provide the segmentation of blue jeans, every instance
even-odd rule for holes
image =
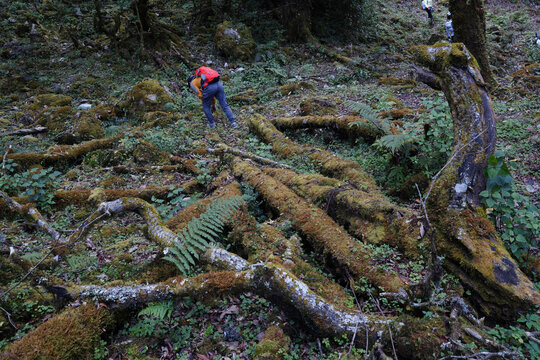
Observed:
[[[218,80],[218,82],[207,85],[203,90],[203,110],[208,120],[209,126],[214,127],[215,125],[214,119],[212,113],[211,107],[212,99],[215,96],[228,119],[231,124],[235,123],[235,119],[232,111],[226,101],[225,94],[222,82]]]

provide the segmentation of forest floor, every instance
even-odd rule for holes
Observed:
[[[428,28],[427,17],[414,2],[392,1],[376,8],[377,16],[372,26],[374,35],[368,43],[344,44],[334,49],[355,60],[354,67],[329,58],[310,45],[259,46],[259,61],[247,63],[227,60],[217,55],[210,41],[203,46],[195,40],[186,40],[195,54],[204,54],[207,66],[223,69],[225,91],[240,128],[232,130],[218,105],[217,130],[207,128],[200,102],[186,87],[186,79],[177,77],[176,63],[167,67],[120,56],[89,41],[76,47],[70,39],[61,37],[55,27],[41,26],[35,38],[15,35],[1,47],[0,153],[55,153],[59,134],[3,135],[11,131],[33,127],[38,116],[31,108],[38,94],[61,94],[71,97],[70,107],[77,113],[79,104],[108,107],[120,103],[134,85],[151,77],[171,91],[173,101],[169,111],[177,118],[172,122],[123,137],[117,150],[88,152],[77,164],[44,169],[38,177],[15,175],[4,160],[0,188],[12,195],[23,195],[28,189],[41,190],[38,207],[55,229],[66,231],[77,227],[96,207],[71,205],[58,209],[47,194],[59,189],[138,189],[153,186],[170,187],[166,199],[149,199],[165,220],[210,193],[206,186],[195,192],[182,191],[181,185],[193,179],[208,187],[221,169],[218,159],[199,154],[195,149],[213,149],[219,142],[290,166],[300,173],[315,173],[314,165],[302,158],[282,159],[248,129],[247,119],[258,113],[269,118],[331,113],[336,116],[356,115],[363,110],[357,103],[365,103],[378,112],[400,111],[407,115],[395,119],[419,146],[414,150],[404,147],[395,152],[380,142],[371,143],[326,129],[291,130],[285,132],[293,141],[323,148],[361,165],[393,201],[417,211],[420,207],[416,194],[398,189],[412,176],[422,172],[429,179],[444,165],[452,146],[452,122],[447,102],[442,94],[412,80],[410,46],[444,40],[445,5],[435,8],[435,27]],[[301,318],[260,296],[248,293],[208,302],[188,298],[173,308],[171,302],[154,305],[164,316],[152,316],[151,309],[137,317],[138,308],[94,347],[93,359],[251,359],[267,327],[278,324],[292,341],[282,359],[338,359],[347,354],[362,359],[366,349],[351,345],[351,339],[320,337],[311,333]],[[535,2],[489,1],[487,5],[487,30],[491,61],[497,83],[490,92],[497,119],[497,149],[503,151],[515,180],[516,190],[532,204],[540,204],[540,99],[539,95],[540,49],[534,42],[534,32],[540,30],[540,4]],[[51,257],[40,274],[68,283],[104,285],[132,281],[158,282],[178,274],[173,264],[160,260],[161,250],[147,239],[140,219],[134,215],[121,216],[92,231],[84,242],[76,245],[67,256]],[[18,329],[14,330],[5,316],[0,317],[0,359],[6,346],[33,330],[56,313],[55,305],[39,287],[24,283],[11,292],[9,305]],[[22,220],[1,216],[0,221],[0,254],[7,257],[11,252],[32,263],[49,253],[50,238]],[[162,152],[188,158],[196,169],[195,174],[154,172],[119,174],[110,170],[115,165],[145,166],[160,158]],[[403,259],[395,249],[381,244],[376,252],[411,282],[418,281],[424,273],[428,255],[414,260]],[[140,118],[118,114],[104,121],[106,137],[124,133],[138,125]],[[391,302],[379,303],[368,297],[361,300],[362,311],[382,315],[397,315],[405,311]],[[274,217],[249,186],[244,186],[244,197],[257,205],[253,213],[261,223]],[[319,265],[315,255],[308,252],[303,259],[331,280],[335,276]],[[24,274],[5,274],[0,266],[2,289],[16,283]],[[455,277],[445,273],[445,292],[463,292]],[[144,140],[154,144],[159,151],[132,156]],[[25,15],[13,8],[13,15],[1,20],[6,24],[19,24]],[[310,85],[281,92],[287,84],[296,84],[306,80]],[[356,308],[354,294],[347,289],[349,308]],[[289,235],[294,232],[286,222],[277,225]],[[427,310],[423,318],[439,316]]]

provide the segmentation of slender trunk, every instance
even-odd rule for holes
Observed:
[[[492,76],[487,48],[486,27],[486,23],[484,7],[484,0],[449,0],[449,9],[451,13],[454,30],[455,32],[454,41],[464,43],[476,59],[480,67],[482,75],[487,84],[492,83]]]

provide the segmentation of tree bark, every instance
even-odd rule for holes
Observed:
[[[484,0],[449,0],[449,9],[451,13],[452,20],[455,34],[454,41],[464,43],[480,65],[481,73],[485,81],[489,84],[492,82],[493,78],[490,65],[487,47],[486,28],[486,23],[484,7]]]
[[[495,229],[479,205],[479,194],[485,187],[485,180],[483,170],[495,146],[495,120],[491,102],[477,64],[463,44],[455,43],[430,47],[420,46],[412,48],[416,61],[429,68],[441,79],[441,85],[451,109],[454,126],[454,141],[451,155],[446,164],[432,182],[426,195],[427,210],[435,228],[435,239],[439,252],[445,256],[443,265],[460,278],[465,285],[475,294],[470,299],[476,303],[482,312],[491,318],[508,319],[536,304],[540,304],[540,295],[535,289],[533,284],[521,271],[504,246]]]

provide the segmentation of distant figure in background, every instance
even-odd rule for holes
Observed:
[[[454,34],[454,31],[452,23],[451,14],[449,11],[447,14],[447,20],[445,24],[447,38],[449,42],[452,42]]]
[[[539,47],[540,45],[540,39],[537,33],[535,33],[536,39],[536,43]]]
[[[208,121],[208,126],[215,129],[216,125],[212,114],[212,110],[215,110],[215,99],[217,98],[222,108],[230,123],[232,128],[238,128],[232,111],[226,101],[223,85],[220,79],[220,74],[216,71],[208,67],[202,66],[195,71],[195,74],[188,78],[188,83],[190,87],[202,101],[203,110]]]
[[[432,0],[422,0],[421,7],[421,9],[427,12],[429,20],[429,26],[432,27],[433,27],[433,5]]]

